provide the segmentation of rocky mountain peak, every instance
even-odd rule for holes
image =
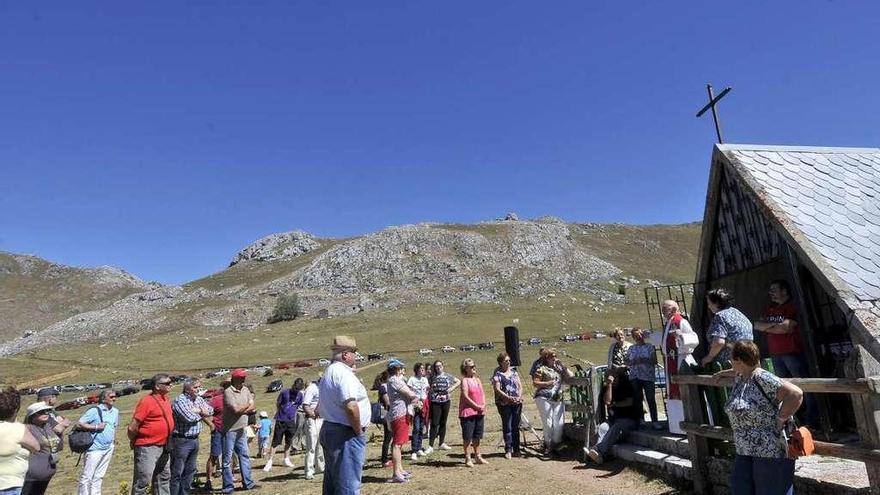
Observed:
[[[228,265],[233,266],[244,261],[269,261],[287,258],[294,258],[320,247],[321,243],[312,235],[302,230],[296,230],[287,232],[272,234],[259,239],[239,251]]]

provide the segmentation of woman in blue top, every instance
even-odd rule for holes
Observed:
[[[626,361],[629,371],[629,378],[633,388],[636,402],[641,404],[643,397],[647,401],[653,428],[658,429],[662,428],[658,421],[655,391],[655,372],[657,361],[655,347],[650,343],[645,341],[644,331],[639,328],[634,328],[631,334],[636,343],[628,348],[627,352]]]
[[[803,391],[793,384],[784,381],[760,367],[760,352],[752,341],[738,341],[732,348],[732,368],[712,375],[719,381],[723,377],[735,376],[734,386],[725,407],[733,430],[736,455],[730,482],[731,493],[735,495],[745,494],[764,495],[789,495],[793,493],[794,460],[788,458],[786,445],[782,431],[785,424],[801,405]]]
[[[522,388],[520,376],[515,368],[511,367],[511,360],[507,352],[501,352],[497,358],[498,366],[494,371],[492,379],[496,405],[502,420],[502,429],[505,447],[505,458],[509,459],[513,456],[520,456],[520,437],[519,433],[522,409]]]
[[[710,345],[709,351],[702,361],[703,366],[715,361],[724,366],[730,361],[730,349],[737,341],[753,341],[753,324],[744,314],[732,306],[732,295],[722,287],[708,292],[706,298],[708,308],[714,315],[707,334]]]

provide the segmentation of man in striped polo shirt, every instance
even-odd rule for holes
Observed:
[[[184,380],[183,391],[171,404],[174,420],[174,429],[172,435],[171,495],[184,495],[190,493],[192,483],[197,469],[197,457],[199,449],[199,442],[198,438],[202,427],[201,423],[205,422],[211,429],[213,425],[209,418],[214,414],[213,408],[198,394],[201,387],[201,381],[195,378]]]

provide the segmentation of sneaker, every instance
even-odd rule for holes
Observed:
[[[419,457],[420,456],[423,457],[427,455],[427,453],[424,449],[420,449],[417,453]]]
[[[451,450],[451,447],[446,444],[447,443],[443,443],[438,447],[441,449],[447,451]]]
[[[505,452],[504,457],[506,459],[511,459],[512,457],[512,453],[510,452]]]
[[[480,464],[483,465],[490,464],[481,456],[483,455],[477,455],[476,458],[476,464]]]
[[[408,479],[409,479],[413,476],[412,472],[408,471],[403,471],[403,476]]]
[[[404,477],[399,477],[395,475],[391,477],[388,481],[390,483],[406,483],[410,481],[408,478]]]
[[[469,468],[473,468],[474,466],[474,464],[470,458],[466,458],[465,466]]]
[[[415,452],[411,454],[411,460],[414,461],[418,461],[418,453],[415,453]]]
[[[424,450],[424,455],[429,455],[434,452],[434,451],[433,447],[429,446],[425,449]]]
[[[584,447],[585,454],[597,464],[603,464],[603,457],[597,450],[590,448]]]
[[[309,473],[305,475],[305,479],[308,480],[313,480],[314,478],[314,474],[310,473]]]
[[[265,472],[270,472],[272,468],[272,461],[270,460],[264,465],[263,470]]]
[[[294,465],[289,458],[285,458],[284,461],[284,465],[287,467],[291,468],[295,467]]]

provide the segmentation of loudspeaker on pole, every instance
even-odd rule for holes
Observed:
[[[514,326],[508,326],[504,328],[505,348],[506,353],[510,356],[511,362],[511,366],[519,367],[521,364],[519,348],[519,343],[518,328]]]

